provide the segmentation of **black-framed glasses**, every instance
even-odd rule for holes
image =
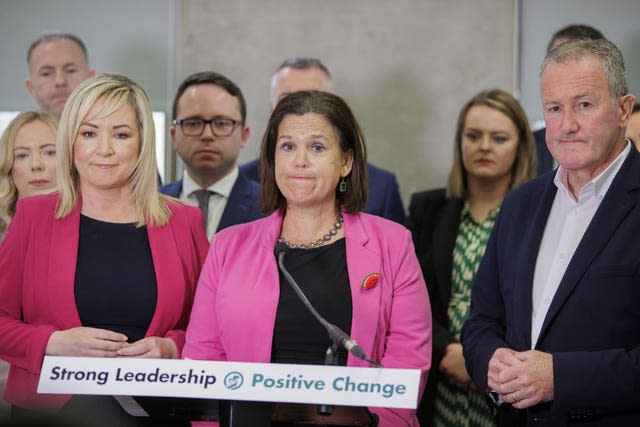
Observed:
[[[210,125],[213,134],[218,137],[225,137],[231,135],[237,126],[242,124],[242,121],[230,119],[231,118],[214,118],[210,120],[206,120],[198,118],[189,118],[185,119],[179,119],[173,120],[173,124],[181,127],[183,133],[188,136],[201,136],[204,132],[205,126]]]

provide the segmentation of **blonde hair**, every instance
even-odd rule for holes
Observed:
[[[459,114],[457,124],[454,148],[454,163],[450,172],[446,189],[446,198],[467,198],[467,173],[463,166],[461,148],[463,132],[467,114],[472,107],[480,105],[488,107],[503,113],[513,122],[518,131],[519,144],[515,161],[512,170],[511,182],[509,187],[510,191],[536,176],[537,170],[537,157],[534,137],[530,128],[526,114],[519,103],[512,95],[501,89],[492,89],[481,92],[473,97],[464,105]]]
[[[102,111],[98,112],[98,117],[106,117],[119,109],[128,102],[135,112],[141,142],[139,155],[130,178],[132,189],[132,198],[136,208],[138,220],[136,226],[141,227],[147,223],[159,227],[166,225],[171,215],[167,202],[168,198],[158,193],[157,165],[155,155],[155,137],[151,106],[145,91],[134,81],[122,75],[103,73],[83,81],[71,94],[64,107],[57,136],[57,148],[58,158],[57,179],[60,196],[55,216],[59,219],[70,214],[75,208],[78,202],[79,182],[80,178],[74,162],[74,144],[81,126],[85,121],[89,112],[99,100],[103,102]]]
[[[0,138],[0,233],[4,232],[8,226],[15,213],[16,202],[19,196],[18,191],[11,175],[12,171],[14,156],[14,151],[13,146],[15,138],[20,128],[29,123],[36,121],[40,121],[50,126],[55,134],[57,130],[58,124],[58,119],[52,114],[46,111],[26,111],[17,115],[9,124]]]

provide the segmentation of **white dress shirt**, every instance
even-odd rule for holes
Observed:
[[[581,189],[576,200],[568,188],[567,181],[567,171],[560,165],[555,176],[554,183],[558,188],[548,218],[537,257],[533,281],[532,298],[532,323],[531,338],[532,348],[535,348],[547,313],[555,294],[575,251],[606,193],[630,150],[631,144],[627,141],[626,147],[608,167]]]
[[[207,236],[210,242],[217,229],[228,200],[239,174],[239,170],[236,166],[231,172],[224,177],[207,188],[206,189],[212,192],[209,199],[209,205],[207,223]],[[196,197],[194,191],[202,189],[189,175],[186,168],[183,174],[183,184],[179,199],[188,204],[198,207],[198,202]]]

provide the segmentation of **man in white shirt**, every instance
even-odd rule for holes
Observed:
[[[246,104],[242,93],[238,87],[225,76],[211,71],[194,73],[183,81],[178,90],[173,104],[172,115],[173,120],[170,132],[174,148],[183,161],[185,168],[182,179],[162,186],[159,190],[168,195],[179,198],[184,202],[197,206],[202,210],[208,237],[210,241],[214,233],[229,226],[250,221],[262,217],[258,201],[259,185],[239,173],[237,165],[238,153],[246,145],[250,131],[246,123]]]
[[[623,56],[614,44],[604,40],[570,40],[547,54],[541,69],[541,94],[547,131],[547,145],[559,167],[555,175],[545,175],[519,188],[505,198],[473,287],[470,315],[462,330],[462,341],[467,367],[479,390],[483,390],[498,408],[499,426],[537,425],[562,426],[577,422],[588,422],[589,426],[640,425],[640,238],[640,155],[625,138],[625,130],[636,98],[628,93]]]

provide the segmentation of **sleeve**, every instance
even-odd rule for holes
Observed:
[[[11,364],[36,374],[40,372],[47,344],[50,336],[56,329],[52,324],[30,324],[23,321],[24,302],[23,298],[30,284],[24,282],[24,270],[28,268],[27,261],[29,257],[28,248],[29,234],[29,223],[19,201],[16,214],[9,226],[4,239],[0,245],[0,317],[0,357]]]
[[[393,275],[393,299],[385,345],[385,350],[380,362],[385,368],[416,368],[422,371],[418,401],[419,403],[431,365],[431,348],[432,342],[431,311],[430,304],[426,288],[409,233],[407,233],[400,251],[395,257],[399,262]],[[415,419],[415,410],[380,408],[369,408],[381,417],[381,425],[417,425]]]
[[[185,269],[188,273],[188,282],[185,287],[188,293],[186,300],[189,302],[184,310],[180,320],[178,329],[169,330],[165,335],[165,338],[169,338],[174,341],[180,355],[185,343],[185,330],[191,310],[196,288],[207,252],[209,244],[205,232],[200,212],[197,209],[186,209],[188,225],[185,229],[188,230],[188,234],[180,248],[181,252],[189,255],[183,258],[183,262],[186,263]],[[183,228],[182,232],[186,234]]]
[[[182,354],[184,358],[200,360],[227,360],[219,339],[219,329],[216,316],[216,297],[220,267],[216,254],[217,240],[215,235],[199,278],[189,323],[186,333],[186,342]]]
[[[501,284],[498,243],[500,239],[500,226],[502,210],[498,216],[487,245],[484,255],[473,283],[470,313],[462,328],[461,339],[466,367],[478,390],[485,391],[487,383],[488,364],[494,352],[499,348],[511,348],[505,340],[506,326],[506,316],[501,289]]]

